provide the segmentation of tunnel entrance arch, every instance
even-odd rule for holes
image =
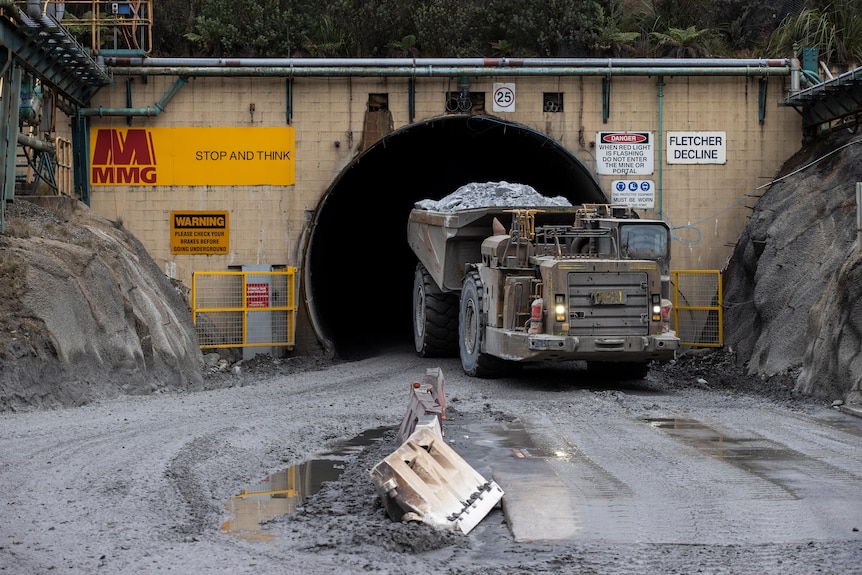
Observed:
[[[441,199],[466,183],[492,181],[528,184],[546,196],[566,196],[573,204],[608,202],[592,172],[562,144],[529,127],[486,116],[451,115],[430,119],[395,130],[355,158],[339,175],[317,207],[303,245],[303,299],[312,327],[323,346],[344,358],[357,358],[374,354],[377,350],[403,343],[412,345],[412,289],[416,259],[406,241],[407,218],[415,202],[425,199]]]

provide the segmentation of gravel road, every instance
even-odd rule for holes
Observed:
[[[289,358],[256,370],[214,378],[211,391],[123,398],[73,409],[0,414],[0,480],[6,491],[0,527],[0,572],[20,574],[65,573],[415,573],[698,573],[757,574],[862,573],[862,461],[860,420],[829,409],[829,402],[794,397],[785,389],[761,389],[721,363],[695,359],[654,370],[643,383],[591,381],[577,364],[526,370],[507,379],[485,380],[464,377],[457,360],[422,360],[404,348],[358,362],[318,362],[302,370]],[[394,523],[385,517],[367,470],[396,448],[393,430],[406,412],[408,385],[436,365],[443,369],[449,403],[446,440],[482,474],[492,474],[511,485],[512,509],[495,509],[467,536],[435,531],[423,524]],[[296,513],[269,520],[257,537],[225,533],[222,526],[233,518],[226,504],[244,489],[285,468],[312,459],[338,443],[379,428],[383,436],[344,458],[340,477],[309,497]],[[572,532],[570,539],[532,541],[530,527],[515,511],[530,502],[514,471],[521,460],[543,469]]]

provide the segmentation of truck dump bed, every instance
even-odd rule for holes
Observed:
[[[460,292],[467,264],[481,261],[481,242],[493,234],[492,228],[495,217],[507,230],[511,224],[513,207],[484,207],[448,212],[413,209],[409,215],[407,236],[409,245],[441,290],[445,292]],[[578,207],[536,207],[524,206],[517,209],[535,209],[540,211],[535,216],[537,226],[548,225],[572,225]]]

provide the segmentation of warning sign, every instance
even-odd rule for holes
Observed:
[[[598,132],[597,137],[597,169],[599,174],[624,176],[629,175],[648,175],[654,173],[654,161],[653,136],[651,132]]]
[[[246,307],[251,308],[269,307],[269,283],[248,283],[246,286]]]
[[[654,183],[650,180],[616,180],[612,182],[611,195],[612,202],[615,204],[625,204],[634,208],[651,209],[655,207],[655,194]]]
[[[229,219],[228,212],[200,211],[173,211],[171,215],[171,254],[177,254],[198,255],[203,254],[227,254],[229,250]]]

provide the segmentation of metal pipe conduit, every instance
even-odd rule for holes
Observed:
[[[442,77],[465,76],[669,76],[742,76],[754,77],[791,75],[789,66],[682,67],[480,67],[451,67],[439,66],[411,67],[347,66],[289,67],[279,66],[227,67],[200,66],[196,67],[164,66],[128,67],[111,67],[111,72],[116,76],[136,75],[141,76],[235,77]]]
[[[649,67],[654,68],[781,67],[789,66],[789,59],[722,59],[718,58],[688,59],[631,58],[627,59],[580,58],[533,58],[521,59],[499,58],[283,58],[157,58],[116,56],[104,58],[105,64],[112,67],[216,67],[228,68],[242,67],[337,68],[374,67],[400,68],[445,67],[482,67],[503,68],[516,67],[539,68],[575,67],[594,68],[638,68]]]
[[[78,114],[82,116],[105,116],[144,117],[158,116],[162,111],[156,107],[134,108],[100,108],[88,108],[80,109]]]
[[[39,151],[54,154],[57,152],[53,143],[44,141],[27,135],[22,133],[17,133],[17,141],[20,145],[32,148]]]
[[[158,102],[151,107],[137,108],[83,108],[78,110],[78,115],[83,116],[121,116],[125,117],[152,116],[157,116],[162,113],[170,101],[182,88],[188,82],[188,75],[181,75],[166,92]]]
[[[0,10],[4,11],[9,10],[12,14],[12,18],[18,21],[22,21],[22,13],[20,9],[15,5],[14,0],[0,0]]]

